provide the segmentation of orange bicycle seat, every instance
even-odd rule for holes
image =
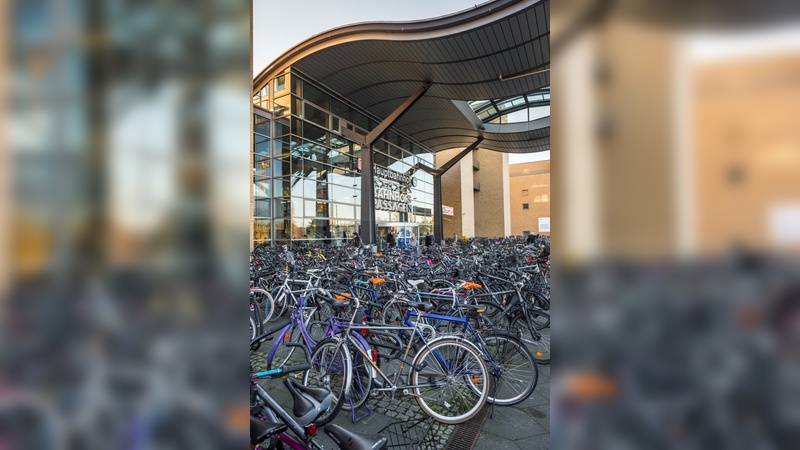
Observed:
[[[480,289],[483,287],[480,284],[471,282],[465,282],[463,286],[463,288],[468,290],[475,289]]]
[[[373,278],[375,277],[371,278],[370,277],[369,281],[374,284],[377,285],[381,284],[385,282],[385,279],[383,278]]]

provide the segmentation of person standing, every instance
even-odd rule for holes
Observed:
[[[362,242],[360,237],[358,233],[353,233],[352,245],[357,248],[362,246]]]
[[[427,233],[425,237],[425,245],[426,247],[430,247],[433,243],[433,238],[431,234],[429,233]]]
[[[415,253],[413,254],[418,255],[419,253],[418,247],[418,243],[416,239],[414,234],[412,233],[409,241],[408,244],[409,251]]]
[[[387,233],[386,238],[386,242],[389,248],[392,248],[396,246],[396,239],[394,235],[393,230],[391,230]]]

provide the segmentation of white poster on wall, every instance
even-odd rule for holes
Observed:
[[[550,232],[550,217],[540,217],[538,220],[538,230],[540,233],[545,232]]]

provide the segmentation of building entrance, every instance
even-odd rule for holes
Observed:
[[[377,225],[377,237],[379,240],[379,248],[386,248],[386,237],[390,230],[394,233],[399,248],[407,248],[410,240],[413,234],[419,245],[419,224],[406,222],[379,222]]]

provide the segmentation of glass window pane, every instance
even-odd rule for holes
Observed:
[[[389,157],[379,152],[374,152],[374,160],[375,164],[376,164],[383,167],[388,167],[389,165]]]
[[[269,240],[271,237],[271,220],[267,219],[254,219],[254,240]]]
[[[284,175],[291,175],[289,160],[288,158],[284,159],[285,158],[276,158],[273,163],[273,177],[280,177]]]
[[[286,89],[286,81],[287,75],[285,74],[277,77],[274,81],[274,92],[278,92],[283,90]]]
[[[329,186],[331,193],[330,200],[342,203],[353,204],[354,200],[355,190],[351,187],[342,186],[333,184]]]
[[[291,216],[294,218],[303,217],[303,213],[304,201],[302,198],[292,197],[291,200]]]
[[[254,160],[259,161],[262,159],[268,158],[271,156],[270,147],[270,139],[254,133]]]
[[[329,204],[326,202],[316,202],[315,217],[329,217],[328,212]]]
[[[339,118],[335,117],[331,117],[331,130],[336,133],[340,133],[340,125]]]
[[[290,234],[291,224],[290,220],[276,219],[274,222],[274,239],[290,239]]]
[[[270,119],[254,114],[254,132],[256,132],[266,136],[270,136]]]
[[[290,154],[291,145],[290,136],[283,136],[283,137],[273,140],[273,156],[278,157],[288,157]]]
[[[279,178],[273,179],[273,192],[275,196],[283,196],[281,195],[290,196],[290,178]]]
[[[277,218],[284,217],[291,217],[291,201],[289,197],[285,197],[283,198],[274,198],[273,201],[274,208],[273,209],[274,216]]]
[[[330,197],[329,196],[328,190],[329,186],[328,184],[323,182],[319,182],[316,186],[316,197],[317,199],[326,200]]]
[[[329,96],[320,89],[310,83],[305,82],[304,85],[304,94],[303,96],[305,100],[310,102],[327,110],[329,109]]]
[[[255,181],[253,184],[254,194],[254,198],[271,198],[271,188],[272,182],[269,180],[264,180],[262,181]]]
[[[328,139],[328,133],[323,129],[308,123],[304,123],[303,128],[302,137],[306,139],[315,143],[327,146],[329,144]]]
[[[291,157],[292,169],[292,173],[291,171],[293,177],[304,177],[303,164],[303,159],[298,156],[294,155]]]
[[[303,103],[301,99],[297,97],[293,96],[292,97],[292,109],[291,113],[296,116],[300,116],[302,115],[303,107]]]
[[[350,147],[350,142],[334,134],[331,135],[331,140],[330,144],[332,148],[336,149],[340,152],[349,154],[351,151]]]
[[[304,187],[303,178],[293,177],[291,181],[292,186],[291,189],[291,195],[294,197],[302,197],[304,194]]]
[[[353,122],[353,110],[346,104],[332,97],[331,102],[331,107],[330,111],[334,114],[348,121]]]
[[[305,200],[304,203],[304,216],[307,217],[315,217],[316,213],[316,201],[312,200]]]
[[[258,161],[254,162],[253,171],[253,175],[254,179],[262,179],[269,178],[270,174],[270,160],[265,159]]]
[[[329,115],[324,111],[314,106],[307,104],[305,110],[304,118],[324,128],[328,128],[328,119]]]
[[[275,129],[275,136],[280,136],[285,135],[290,133],[289,122],[288,116],[285,118],[277,119],[274,121]]]
[[[287,95],[282,97],[274,99],[274,107],[273,109],[274,117],[281,117],[289,114],[290,110],[291,96]]]
[[[291,78],[292,90],[291,88],[292,93],[298,96],[302,96],[302,90],[303,82],[300,78],[296,76],[292,76]]]
[[[255,200],[254,205],[254,217],[271,217],[271,207],[272,199],[266,199],[264,200]]]

